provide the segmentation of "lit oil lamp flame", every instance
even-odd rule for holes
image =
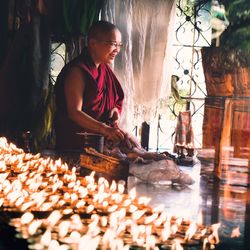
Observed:
[[[83,225],[81,221],[81,219],[79,215],[77,214],[75,214],[71,216],[71,228],[75,228],[73,229],[78,230],[82,229]]]
[[[57,222],[61,219],[62,215],[60,211],[56,210],[52,212],[49,216],[46,221],[46,224],[51,227],[54,227]]]
[[[72,231],[69,236],[69,243],[71,243],[78,244],[80,240],[81,236],[81,234],[80,233],[76,231]]]
[[[138,198],[138,204],[142,204],[146,206],[147,204],[148,206],[148,204],[151,200],[151,198],[143,196],[142,196]]]
[[[48,228],[42,236],[40,241],[43,246],[48,247],[50,245],[51,239],[51,232]]]
[[[132,219],[134,220],[138,220],[145,214],[146,210],[147,209],[142,209],[144,210],[139,210],[132,213]]]
[[[165,210],[165,206],[162,204],[161,204],[157,206],[152,209],[153,214],[154,213],[158,213],[157,212],[159,213],[164,211]]]
[[[28,212],[27,212],[23,214],[20,219],[21,224],[27,224],[32,223],[30,222],[34,219],[34,215],[32,213]]]
[[[40,226],[41,226],[42,222],[41,220],[34,220],[29,224],[28,229],[29,236],[30,235],[34,235],[37,231]]]
[[[118,192],[121,194],[123,194],[125,189],[124,185],[119,183],[118,184]]]
[[[129,197],[132,201],[133,200],[136,198],[136,189],[134,186],[129,192]]]
[[[148,235],[146,238],[146,250],[154,249],[156,244],[156,237],[153,235]]]
[[[48,247],[48,250],[59,250],[60,249],[60,245],[58,241],[56,240],[51,240],[51,241]]]
[[[115,192],[117,188],[117,184],[115,180],[112,180],[112,182],[110,186],[110,190],[111,192]]]
[[[153,213],[152,215],[145,217],[144,223],[147,224],[151,223],[157,219],[159,214],[157,213]]]
[[[163,241],[163,242],[167,240],[168,240],[168,239],[171,234],[170,226],[170,222],[169,221],[165,223],[164,226],[163,230],[161,232],[161,237]]]
[[[0,208],[2,206],[4,202],[4,198],[0,198]]]
[[[81,237],[79,243],[78,249],[81,250],[93,250],[98,249],[98,245],[100,244],[101,238],[100,236],[94,237],[92,237],[88,235],[85,235]]]
[[[172,226],[171,224],[170,231],[171,229],[171,234],[174,234],[172,235],[176,234],[177,230],[178,232],[178,225],[177,224],[173,224]]]
[[[178,217],[175,222],[176,225],[179,226],[180,226],[183,220],[183,218],[182,217]]]
[[[57,227],[59,227],[59,231],[58,233],[60,238],[64,238],[68,233],[71,222],[67,220],[60,222],[59,226]]]
[[[185,234],[185,236],[184,240],[188,241],[192,238],[195,233],[197,229],[197,226],[195,222],[192,222],[189,227]]]
[[[183,250],[182,244],[181,246],[179,239],[178,241],[178,239],[174,239],[174,243],[172,245],[171,250]]]

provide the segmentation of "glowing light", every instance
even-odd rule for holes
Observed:
[[[240,230],[240,229],[241,228],[237,227],[233,229],[230,237],[233,238],[237,238],[241,235]]]

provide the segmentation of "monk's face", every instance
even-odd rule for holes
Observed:
[[[98,39],[93,39],[96,40],[92,43],[94,48],[94,59],[95,63],[99,64],[100,63],[105,63],[109,64],[113,63],[116,56],[120,51],[122,44],[122,37],[120,31],[116,29],[113,30],[109,32],[109,33],[102,36]]]

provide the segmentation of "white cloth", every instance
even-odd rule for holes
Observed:
[[[117,25],[122,33],[124,46],[116,60],[114,70],[122,84],[125,94],[124,110],[122,116],[121,126],[131,129],[136,125],[144,121],[150,122],[154,119],[159,111],[158,107],[160,100],[168,98],[171,90],[172,58],[170,47],[174,33],[175,5],[176,0],[135,0],[137,1],[129,0],[119,1],[111,0],[107,0],[102,11],[102,19],[107,20]]]

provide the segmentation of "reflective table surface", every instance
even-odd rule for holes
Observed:
[[[215,249],[232,250],[239,250],[250,249],[250,154],[250,100],[244,99],[236,100],[230,99],[226,100],[206,101],[205,106],[203,128],[203,143],[202,148],[196,150],[197,163],[193,166],[188,167],[180,166],[182,170],[190,174],[194,178],[195,182],[192,186],[178,186],[176,185],[160,186],[143,183],[134,177],[129,175],[127,182],[127,191],[136,188],[137,197],[142,196],[146,196],[151,198],[150,205],[154,207],[162,203],[165,206],[166,212],[176,216],[188,218],[193,221],[199,221],[206,225],[220,223],[219,233],[220,243]],[[27,242],[16,237],[17,234],[14,229],[1,222],[0,227],[0,249],[28,249]]]

